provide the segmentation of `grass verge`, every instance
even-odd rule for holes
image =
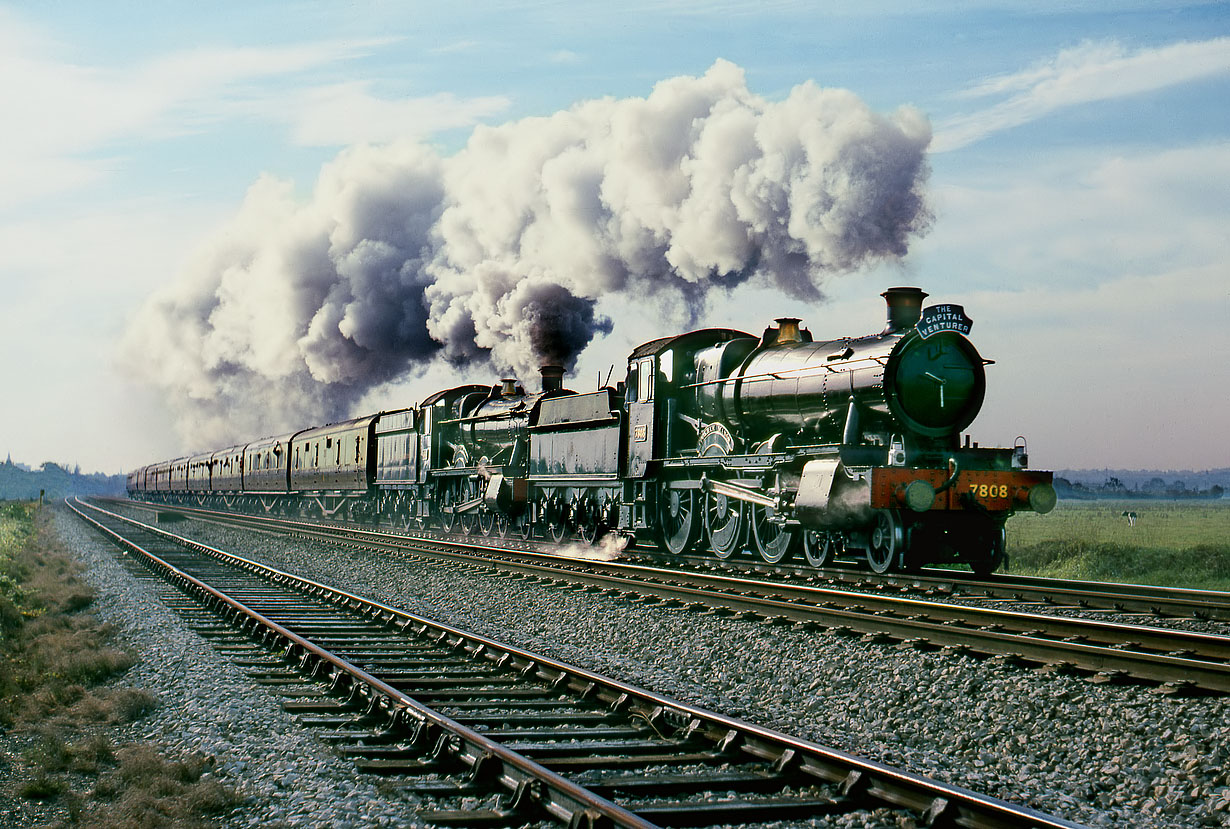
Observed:
[[[1020,574],[1230,591],[1230,501],[1181,502],[1103,501],[1061,501],[1055,512],[1047,515],[1021,514],[1008,521],[1008,549],[1012,573]],[[1131,522],[1125,513],[1134,514]]]
[[[50,510],[25,503],[0,502],[0,743],[8,773],[0,776],[0,824],[8,818],[51,825],[103,827],[200,826],[238,802],[236,795],[213,780],[208,760],[169,761],[148,745],[116,745],[113,741],[116,727],[133,722],[154,709],[157,700],[149,693],[112,682],[134,664],[134,654],[113,645],[115,630],[89,613],[95,595],[80,577],[80,567],[60,545],[51,526]]]

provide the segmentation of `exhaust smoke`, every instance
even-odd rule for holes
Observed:
[[[778,102],[749,93],[741,68],[719,60],[702,76],[662,80],[646,98],[590,100],[553,115],[476,129],[464,149],[449,158],[414,143],[349,148],[324,167],[309,198],[300,200],[288,183],[264,177],[252,186],[236,216],[210,240],[177,282],[145,303],[127,334],[124,353],[135,370],[165,391],[192,446],[208,446],[342,417],[370,389],[444,363],[527,377],[545,363],[571,368],[590,341],[619,322],[594,313],[600,296],[626,295],[632,308],[682,305],[694,321],[714,290],[729,291],[748,281],[773,286],[791,298],[818,300],[826,278],[901,255],[931,221],[924,197],[930,125],[922,114],[907,107],[887,116],[874,113],[852,93],[803,83]]]

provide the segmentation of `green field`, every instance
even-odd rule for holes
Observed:
[[[1230,499],[1211,501],[1094,500],[1090,501],[1061,500],[1054,511],[1047,515],[1021,514],[1010,519],[1006,527],[1011,572],[1016,574],[1115,581],[1222,590],[1230,590]],[[1136,526],[1130,525],[1124,511],[1136,512]]]

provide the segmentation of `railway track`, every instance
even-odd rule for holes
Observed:
[[[285,704],[366,772],[391,777],[399,793],[432,801],[418,812],[422,821],[442,825],[499,825],[549,818],[568,826],[696,826],[813,818],[886,809],[923,825],[1060,827],[1076,824],[689,706],[607,678],[252,562],[98,508],[77,503],[72,509],[199,604],[193,624],[256,677],[289,698]],[[459,808],[465,798],[483,798],[481,808]]]
[[[879,575],[854,567],[832,566],[820,570],[804,565],[767,565],[752,561],[722,561],[695,555],[686,559],[689,566],[756,575],[760,577],[790,577],[839,588],[908,593],[930,597],[951,597],[995,603],[1031,604],[1045,610],[1058,610],[1223,622],[1230,622],[1230,593],[1225,592],[1120,583],[1107,583],[1001,574],[983,578],[965,571],[928,568],[912,573]]]
[[[620,554],[623,560],[690,568],[710,572],[745,574],[761,580],[800,580],[811,585],[876,592],[908,593],[926,598],[955,598],[994,604],[1034,605],[1039,611],[1070,610],[1092,615],[1101,613],[1230,623],[1230,593],[1224,592],[1119,583],[1107,583],[998,574],[981,578],[970,572],[929,567],[918,572],[877,575],[866,569],[839,565],[818,569],[797,560],[770,565],[751,558],[734,557],[724,560],[702,555],[664,557],[655,551],[630,550]],[[463,540],[466,546],[492,545],[497,549],[552,553],[560,545],[539,538],[527,541],[477,536]],[[230,521],[256,517],[186,506],[158,506],[116,498],[113,503],[182,511],[187,514],[214,517]],[[357,528],[281,519],[288,528],[330,527],[334,531],[353,530]],[[449,542],[452,537],[430,533],[425,535],[434,542]]]
[[[524,577],[558,580],[561,584],[622,593],[631,599],[676,602],[703,611],[733,613],[774,623],[806,624],[923,648],[945,648],[963,654],[991,656],[1048,670],[1083,673],[1096,682],[1141,681],[1154,684],[1164,693],[1230,693],[1230,636],[1029,612],[963,605],[880,592],[854,592],[796,580],[766,580],[712,570],[692,571],[622,560],[570,559],[529,549],[506,549],[443,538],[421,539],[351,528],[249,516],[225,517],[244,526],[280,529],[307,538],[423,556],[486,563]]]

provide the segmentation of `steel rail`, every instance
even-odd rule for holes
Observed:
[[[762,562],[721,560],[702,557],[687,557],[688,563],[709,566],[716,565],[727,570],[787,574],[865,589],[895,588],[981,600],[986,599],[1038,604],[1050,607],[1130,613],[1155,616],[1230,622],[1230,592],[1110,582],[1097,582],[1004,574],[982,577],[962,571],[926,568],[916,572],[877,575],[864,570],[837,565],[820,569],[787,563],[769,565]]]
[[[718,714],[712,713],[583,669],[499,642],[239,557],[92,506],[94,510],[142,529],[313,596],[323,596],[366,617],[382,619],[396,629],[412,629],[429,638],[439,638],[457,650],[536,677],[558,688],[620,708],[638,709],[649,720],[678,722],[686,733],[707,736],[724,750],[762,760],[819,782],[839,784],[844,795],[866,797],[920,814],[925,825],[1071,827],[1077,824],[950,784],[940,782]],[[451,731],[465,727],[421,705],[358,668],[267,619],[256,622],[291,644],[288,657],[300,653],[345,673],[377,694],[372,704]],[[550,814],[573,825],[601,825],[608,819],[618,826],[651,826],[631,812],[629,818],[601,810],[621,808],[576,786],[566,792],[566,803],[582,805],[585,823],[551,810]],[[179,570],[176,578],[242,614],[247,608]],[[478,764],[498,749],[475,731],[463,738],[475,748],[461,759]],[[514,766],[527,774],[541,767],[527,760]],[[525,793],[523,783],[516,790]]]

